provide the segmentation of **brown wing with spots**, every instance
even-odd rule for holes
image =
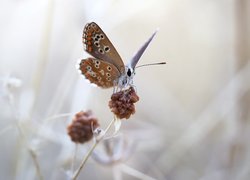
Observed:
[[[81,72],[90,82],[95,84],[100,87],[105,88],[109,88],[114,86],[114,81],[117,81],[121,75],[117,68],[113,65],[105,61],[98,59],[93,58],[89,58],[87,59],[83,59],[81,60],[79,70],[80,68]]]
[[[87,24],[86,25],[83,32],[83,43],[85,46],[85,50],[90,54],[96,58],[101,59],[110,63],[114,65],[118,69],[120,73],[124,73],[125,69],[124,63],[123,62],[120,56],[117,52],[115,48],[110,41],[106,35],[102,30],[96,23],[92,22]]]

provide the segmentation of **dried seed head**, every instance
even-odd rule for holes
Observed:
[[[111,100],[109,102],[109,106],[111,110],[117,117],[121,119],[124,118],[128,119],[131,115],[135,113],[135,108],[134,103],[136,103],[139,99],[133,87],[129,87],[131,88],[115,93],[111,96]]]
[[[83,143],[88,141],[93,137],[93,133],[92,130],[95,130],[98,126],[99,128],[98,120],[93,116],[92,111],[87,111],[85,112],[81,111],[76,114],[75,115],[71,124],[68,126],[67,131],[68,129],[68,134],[73,142],[78,143]]]

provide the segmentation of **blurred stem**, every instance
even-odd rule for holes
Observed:
[[[86,163],[88,159],[92,153],[93,151],[100,141],[102,141],[106,134],[110,129],[116,120],[116,116],[110,123],[107,127],[104,132],[104,135],[99,139],[95,141],[91,148],[85,156],[81,163],[79,167],[74,174],[72,178],[72,180],[76,180],[79,175],[80,172]]]
[[[32,158],[35,165],[37,174],[40,180],[43,180],[44,179],[41,173],[39,162],[38,162],[36,153],[31,149],[29,147],[28,150]]]
[[[20,118],[20,115],[18,110],[16,106],[15,105],[15,101],[14,97],[10,98],[9,99],[10,108],[11,106],[13,111],[15,122],[16,120],[15,127],[17,127],[19,133],[22,141],[25,147],[28,151],[31,156],[32,159],[35,165],[36,173],[37,174],[39,179],[42,180],[44,179],[41,173],[40,166],[38,161],[37,156],[34,150],[31,149],[28,145],[28,141],[19,122]],[[1,131],[0,132],[0,136],[3,132],[4,133],[14,127],[11,126],[9,126],[7,127]],[[20,147],[16,148],[20,151],[21,148]],[[19,158],[21,157],[20,152],[18,156]],[[18,167],[18,159],[16,163]]]
[[[76,156],[78,148],[78,144],[76,143],[74,152],[73,159],[71,166],[71,171],[73,175],[76,159]]]
[[[124,172],[126,172],[126,173],[139,179],[148,180],[157,180],[143,173],[128,166],[124,164],[121,166],[121,170]]]
[[[8,126],[0,130],[0,136],[12,129],[13,129],[13,126],[11,125]]]
[[[122,180],[122,176],[121,167],[120,165],[114,165],[112,171],[113,169],[113,179],[116,180]]]
[[[84,166],[86,162],[90,156],[97,145],[100,141],[95,141],[95,142],[84,158],[81,163],[79,167],[75,173],[74,174],[72,178],[72,180],[76,180],[79,175],[80,172]]]
[[[58,119],[59,118],[68,117],[72,116],[73,113],[61,113],[63,114],[59,114],[52,116],[48,117],[41,122],[44,122],[44,124],[47,124],[49,121]]]
[[[240,169],[244,168],[243,162],[246,161],[247,154],[247,147],[245,141],[248,134],[250,122],[249,121],[250,114],[249,111],[250,97],[250,93],[249,89],[242,94],[242,89],[246,87],[249,80],[249,76],[241,76],[237,82],[233,95],[236,105],[234,109],[233,119],[235,124],[235,137],[232,139],[229,147],[227,147],[228,159],[228,172],[233,172],[235,168]],[[234,8],[235,12],[235,37],[234,35],[235,41],[235,53],[236,57],[235,68],[235,73],[241,72],[240,71],[249,64],[250,56],[249,49],[250,45],[249,30],[250,4],[249,0],[234,0],[235,4]],[[225,178],[227,179],[232,178],[232,174],[230,173]]]
[[[51,0],[46,3],[48,3],[47,8],[47,12],[43,14],[45,14],[46,15],[45,19],[45,23],[44,28],[41,35],[41,40],[40,51],[38,55],[38,63],[32,83],[36,97],[40,97],[38,96],[40,93],[41,87],[43,75],[44,75],[44,71],[46,70],[46,66],[48,61],[49,51],[49,46],[51,35],[53,15],[54,8],[54,4],[53,0]],[[33,110],[37,107],[37,104],[38,98],[35,98],[35,100],[32,112],[37,112]],[[31,116],[32,118],[32,113]]]
[[[44,179],[41,173],[40,166],[38,161],[37,156],[34,150],[30,148],[27,144],[27,142],[28,142],[26,137],[19,123],[18,122],[17,127],[20,133],[20,135],[24,142],[26,148],[30,154],[33,161],[35,165],[36,171],[37,174],[40,180],[43,180]]]

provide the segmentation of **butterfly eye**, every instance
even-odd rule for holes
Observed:
[[[130,69],[128,69],[127,74],[129,77],[133,74],[132,73]]]

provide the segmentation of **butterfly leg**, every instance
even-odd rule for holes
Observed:
[[[117,87],[115,86],[113,86],[113,94],[117,92]]]
[[[136,93],[137,93],[137,89],[133,82],[133,79],[130,79],[129,86],[134,88]]]
[[[118,82],[115,80],[113,83],[113,94],[117,92],[118,92]]]
[[[133,84],[129,85],[134,88],[136,93],[137,93],[137,87]]]

